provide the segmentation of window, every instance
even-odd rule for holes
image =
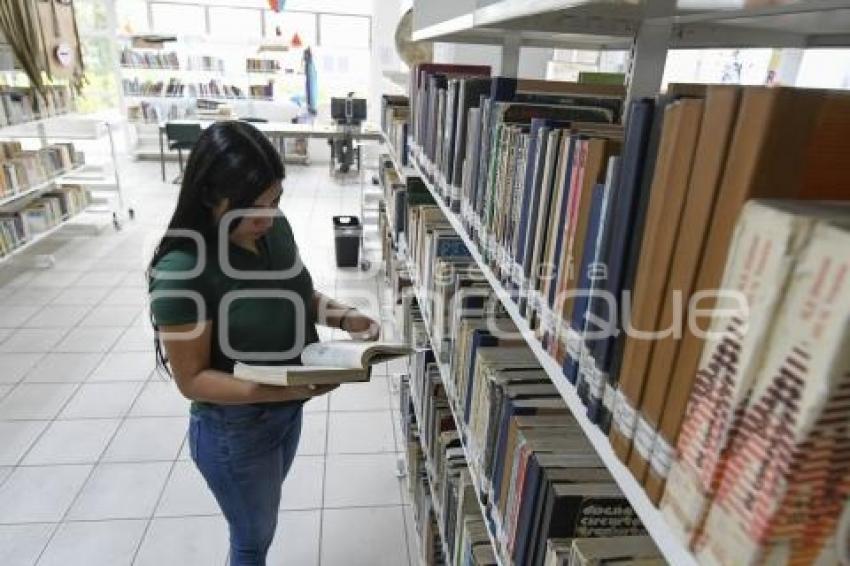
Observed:
[[[210,35],[214,37],[237,37],[250,40],[254,40],[262,37],[262,12],[257,9],[249,9],[225,7],[209,7],[210,25]]]
[[[320,14],[319,19],[320,33],[319,40],[322,47],[336,47],[369,49],[371,41],[370,18],[359,16],[349,16],[325,14]]]
[[[123,34],[130,35],[149,32],[148,11],[148,4],[143,0],[115,0],[115,6],[116,12],[118,33]]]
[[[269,38],[277,38],[279,29],[281,41],[289,44],[296,33],[298,34],[304,46],[316,46],[317,42],[317,16],[315,13],[301,12],[293,12],[285,11],[280,13],[276,13],[271,11],[266,11],[266,36]]]
[[[153,30],[157,33],[170,33],[180,36],[197,36],[206,34],[206,20],[205,9],[201,6],[181,4],[151,3]]]

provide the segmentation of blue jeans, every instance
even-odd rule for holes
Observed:
[[[275,534],[281,495],[281,487],[295,457],[302,425],[302,403],[282,405],[262,405],[206,406],[191,414],[189,434],[191,456],[215,497],[229,525],[231,566],[260,566],[266,564],[266,556]]]

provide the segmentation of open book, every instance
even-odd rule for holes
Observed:
[[[305,347],[301,355],[302,365],[298,366],[286,365],[276,366],[251,365],[238,362],[234,368],[234,377],[247,381],[282,386],[317,385],[369,381],[369,366],[412,354],[413,349],[403,344],[384,342],[365,342],[349,340],[334,340],[314,343]]]

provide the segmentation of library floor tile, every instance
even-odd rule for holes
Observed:
[[[394,452],[395,448],[390,410],[374,412],[331,412],[329,420],[328,452],[340,454],[351,453],[371,453]]]
[[[102,352],[107,352],[123,333],[125,329],[120,327],[79,327],[71,330],[65,338],[56,346],[55,351],[60,352],[79,352],[84,353],[89,352],[93,353]]]
[[[39,353],[44,353],[52,351],[55,347],[63,338],[68,331],[67,329],[49,329],[21,328],[7,338],[0,346],[0,352]]]
[[[387,378],[381,377],[372,377],[370,381],[365,383],[344,384],[330,394],[330,411],[371,411],[390,410],[390,398]]]
[[[92,467],[91,465],[46,466],[17,467],[0,488],[0,523],[57,522],[61,520],[88,477]]]
[[[123,421],[102,457],[104,462],[166,461],[175,459],[180,449],[186,434],[188,423],[188,417],[152,417],[150,418],[128,418]]]
[[[20,381],[24,376],[43,356],[42,354],[32,353],[0,353],[0,383],[9,384],[14,384]],[[1,419],[3,414],[0,414]]]
[[[96,463],[119,425],[119,421],[115,419],[93,419],[74,421],[54,421],[40,437],[21,462],[24,465],[68,464]]]
[[[227,526],[223,517],[218,515],[206,517],[160,518],[153,519],[139,549],[134,566],[161,566],[169,564],[184,566],[215,566],[224,564],[229,547]]]
[[[319,556],[321,513],[317,509],[307,511],[286,511],[279,514],[276,534],[267,558],[267,564],[277,566],[317,566],[319,562]]]
[[[0,419],[52,419],[57,415],[79,386],[75,384],[39,384],[21,383],[0,402]]]
[[[116,352],[149,352],[152,354],[154,350],[154,336],[153,331],[149,324],[143,326],[135,324],[127,328],[115,345],[111,349]]]
[[[41,523],[37,524],[15,525],[0,525],[0,564],[12,566],[35,564],[56,526],[48,523]]]
[[[114,521],[70,522],[61,524],[38,562],[38,566],[111,566],[131,564],[134,555],[145,530],[146,520],[115,520]]]
[[[283,485],[280,510],[318,509],[322,507],[322,497],[324,469],[324,457],[318,456],[301,456],[296,458]]]
[[[325,480],[324,507],[328,508],[365,506],[398,505],[402,503],[396,468],[397,455],[393,453],[386,454],[344,455],[331,454],[327,456]]]
[[[0,400],[1,400],[14,388],[14,384],[0,384]]]
[[[140,313],[140,308],[135,306],[107,305],[96,307],[90,311],[86,317],[80,322],[80,327],[120,327],[123,329],[130,325]]]
[[[155,462],[153,463],[103,463],[98,465],[84,487],[69,513],[69,520],[87,520],[148,518],[153,512],[158,498],[164,485],[171,466],[170,462]]]
[[[130,411],[130,416],[185,416],[189,414],[189,401],[181,394],[176,385],[170,378],[160,378],[155,376],[145,384],[144,388]]]
[[[0,466],[15,466],[48,426],[49,421],[27,420],[29,421],[0,421]]]
[[[84,382],[103,357],[101,353],[50,353],[39,360],[23,380],[28,383],[79,383]]]
[[[73,397],[63,410],[59,418],[64,419],[99,418],[119,418],[125,416],[134,401],[142,389],[144,383],[138,382],[130,382],[126,383],[85,383],[81,385]]]
[[[107,295],[112,290],[111,287],[70,287],[57,294],[53,300],[52,304],[57,305],[87,305],[91,306],[99,304]]]
[[[302,430],[297,455],[324,455],[326,450],[327,422],[327,413],[306,413],[303,418]]]
[[[3,306],[0,309],[0,327],[5,328],[16,328],[23,325],[42,308],[38,306]]]
[[[77,325],[86,315],[90,311],[91,307],[87,306],[66,305],[48,305],[41,308],[39,312],[25,322],[23,326],[29,328],[71,328]]]
[[[114,287],[120,284],[128,276],[122,271],[91,271],[82,275],[74,284],[79,287]]]
[[[323,512],[321,559],[321,566],[349,566],[353,565],[386,566],[397,566],[408,563],[408,555],[402,510],[401,506],[388,507],[339,509],[328,509]]]
[[[109,293],[105,298],[101,304],[112,306],[132,306],[141,308],[146,304],[147,298],[147,294],[144,289],[134,288],[124,288],[118,287]]]
[[[15,329],[9,328],[0,328],[0,343],[1,343],[9,336],[13,333]]]
[[[304,413],[316,413],[327,412],[329,403],[328,404],[329,395],[325,395],[311,399],[305,403],[304,408]]]
[[[28,285],[43,287],[50,287],[63,289],[73,285],[81,276],[80,272],[49,269],[36,274]]]
[[[43,287],[37,287],[28,284],[17,289],[16,291],[2,299],[3,304],[7,305],[22,306],[42,306],[52,303],[61,292],[61,288]]]
[[[12,472],[14,468],[13,466],[0,466],[0,486],[5,481]]]
[[[220,509],[213,495],[193,461],[180,461],[176,462],[163,492],[155,513],[156,517],[200,515],[211,515],[220,513]]]
[[[149,378],[155,367],[155,356],[148,352],[111,352],[104,357],[100,364],[89,377],[88,382],[105,381],[145,381]]]

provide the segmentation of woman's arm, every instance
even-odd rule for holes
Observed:
[[[317,323],[329,327],[342,329],[356,337],[368,340],[377,340],[380,336],[381,329],[379,323],[356,309],[340,302],[317,291],[313,293],[313,308],[317,315]]]
[[[328,393],[337,386],[273,386],[244,381],[235,378],[230,374],[210,368],[210,358],[212,331],[212,322],[202,322],[184,325],[160,327],[160,332],[164,337],[163,342],[176,383],[182,394],[190,400],[220,404],[239,404],[301,400]],[[188,337],[192,333],[197,334],[195,338],[182,338],[178,336]],[[202,329],[198,333],[198,325]]]

